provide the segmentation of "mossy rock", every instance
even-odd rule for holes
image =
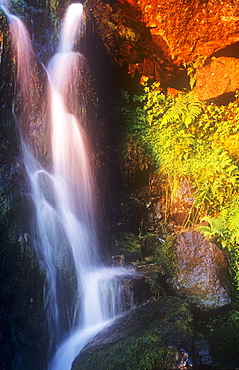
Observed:
[[[12,189],[10,181],[6,184],[6,188],[2,187],[0,192],[2,208],[0,214],[0,223],[1,241],[0,258],[1,262],[0,275],[0,295],[1,299],[0,310],[0,337],[1,341],[0,352],[0,367],[3,369],[17,368],[21,369],[38,368],[44,368],[46,365],[46,355],[48,348],[49,341],[47,331],[47,326],[44,314],[43,289],[45,278],[41,270],[35,254],[33,246],[28,239],[25,222],[24,207],[27,207],[17,189]]]
[[[27,211],[30,206],[30,199],[27,195],[27,189],[24,170],[16,144],[16,136],[14,132],[11,117],[7,120],[3,119],[0,156],[1,160],[0,199],[1,203],[0,218],[0,227],[1,239],[0,258],[1,262],[0,275],[0,339],[1,343],[0,350],[0,369],[16,368],[20,369],[41,368],[46,368],[46,360],[49,343],[46,320],[44,316],[44,301],[43,290],[45,279],[37,260],[31,240],[28,234],[29,230]]]
[[[159,249],[162,244],[162,242],[158,235],[150,234],[146,234],[142,239],[142,252],[144,257],[154,256],[156,253],[157,249]]]
[[[178,266],[176,250],[175,243],[175,236],[169,236],[164,242],[156,235],[152,234],[148,234],[143,237],[141,242],[142,246],[142,253],[144,258],[144,262],[145,266],[149,265],[154,267],[153,271],[155,272],[155,265],[159,266],[157,270],[161,275],[165,275],[167,277],[173,277],[178,270]],[[147,270],[150,271],[150,269]]]
[[[95,370],[132,370],[175,369],[185,361],[190,361],[192,337],[191,317],[188,304],[181,300],[175,297],[162,297],[157,300],[146,304],[135,309],[117,320],[110,326],[96,336],[83,350],[73,363],[72,370],[94,369]]]
[[[132,233],[128,232],[121,232],[113,235],[113,237],[117,253],[123,253],[125,258],[125,263],[129,262],[129,263],[133,262],[140,261],[144,258],[143,257],[141,250],[141,238]]]
[[[178,269],[178,263],[176,251],[175,241],[175,237],[173,236],[169,236],[165,241],[165,242],[160,245],[157,249],[155,255],[155,261],[164,269],[166,277],[171,277],[173,276],[177,273]]]

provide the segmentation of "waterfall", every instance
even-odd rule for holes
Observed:
[[[43,114],[36,108],[35,96],[39,96],[37,77],[35,73],[36,64],[29,36],[24,25],[19,18],[11,14],[3,3],[2,7],[9,21],[13,49],[17,65],[17,78],[21,93],[19,114],[16,118],[22,142],[22,151],[30,186],[31,197],[34,210],[34,227],[32,234],[37,255],[46,275],[45,303],[51,343],[49,369],[54,370],[69,370],[75,357],[88,341],[106,325],[125,310],[124,299],[127,294],[127,308],[132,307],[132,296],[125,289],[121,281],[123,276],[129,275],[129,271],[122,268],[106,268],[100,264],[95,218],[96,201],[95,196],[95,183],[91,168],[87,139],[83,126],[84,110],[77,94],[77,87],[84,76],[85,57],[74,49],[77,39],[82,31],[83,5],[74,3],[68,7],[61,30],[61,35],[57,51],[45,69],[48,83],[48,95],[44,96],[50,111]],[[27,131],[46,119],[45,127],[49,127],[50,139],[48,146],[51,150],[49,162],[47,166],[42,163],[34,145],[29,138]]]

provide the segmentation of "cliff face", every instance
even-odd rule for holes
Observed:
[[[140,75],[146,75],[161,82],[163,85],[175,87],[173,82],[180,70],[185,69],[189,75],[200,70],[200,73],[196,74],[198,90],[200,88],[200,98],[203,100],[222,95],[222,89],[217,90],[214,77],[213,96],[202,91],[202,86],[205,79],[204,70],[205,65],[207,66],[206,73],[206,79],[210,73],[211,58],[219,52],[221,56],[226,56],[223,49],[229,46],[233,46],[229,56],[237,63],[237,50],[239,38],[239,0],[181,0],[177,1],[173,0],[163,1],[165,0],[120,0],[113,2],[107,2],[99,0],[88,0],[85,5],[88,17],[94,28],[102,40],[111,60],[119,66],[127,66],[128,73],[134,78],[136,72]],[[232,87],[228,88],[223,92],[235,91],[235,82]],[[218,81],[223,78],[219,73]],[[230,69],[233,61],[231,58],[230,63]]]
[[[149,28],[145,26],[141,13],[137,8],[128,4],[122,4],[119,2],[109,4],[99,0],[91,0],[87,2],[85,7],[87,16],[92,24],[94,29],[98,34],[103,42],[111,61],[115,63],[120,67],[127,67],[129,74],[134,78],[136,70],[142,75],[143,74],[155,77],[160,81],[167,81],[172,74],[175,68],[172,62],[167,45],[162,38],[156,44],[153,40]]]
[[[175,64],[191,63],[199,56],[203,56],[207,57],[219,50],[238,41],[239,37],[239,32],[238,28],[239,22],[239,2],[236,0],[170,0],[166,1],[162,0],[142,0],[138,1],[132,0],[119,0],[123,4],[128,3],[134,8],[138,9],[141,19],[144,23],[145,27],[149,28],[154,42],[157,42],[157,38],[162,38],[168,46],[170,55]]]

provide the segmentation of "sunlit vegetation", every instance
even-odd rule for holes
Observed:
[[[218,106],[211,102],[200,102],[195,91],[183,92],[176,97],[167,96],[163,91],[159,83],[155,83],[150,86],[144,83],[141,94],[132,97],[124,92],[123,96],[124,106],[120,113],[124,118],[123,148],[124,160],[122,168],[123,173],[131,172],[143,168],[149,168],[161,174],[165,180],[167,204],[171,204],[183,180],[187,179],[192,189],[193,201],[189,216],[183,226],[189,227],[201,224],[201,229],[209,238],[213,238],[228,252],[237,287],[239,290],[239,234],[238,230],[239,212],[239,108],[237,99],[226,106]]]

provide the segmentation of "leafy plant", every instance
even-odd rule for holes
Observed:
[[[190,211],[193,216],[187,217],[191,225],[203,217],[209,224],[202,229],[205,235],[216,238],[229,252],[229,259],[235,278],[236,284],[239,290],[239,252],[238,248],[239,234],[237,227],[239,220],[239,153],[239,108],[237,99],[226,106],[218,106],[210,102],[200,102],[195,91],[181,93],[176,97],[166,96],[157,82],[149,86],[145,83],[141,94],[133,97],[127,96],[127,101],[123,111],[127,124],[123,125],[122,137],[124,144],[123,152],[125,160],[123,167],[128,168],[133,164],[134,168],[142,169],[142,163],[151,163],[151,169],[155,164],[154,170],[158,172],[165,180],[163,185],[166,198],[166,213],[170,213],[170,207],[180,189],[182,183],[186,179],[192,189],[193,204]],[[141,149],[142,156],[131,154],[137,152],[137,144]]]
[[[175,98],[175,103],[167,110],[162,119],[162,124],[164,125],[170,122],[175,122],[173,121],[181,120],[185,125],[187,127],[201,114],[202,110],[202,104],[199,100],[195,91],[191,91],[190,93],[184,94],[180,94],[176,100]]]
[[[145,96],[141,96],[137,100],[131,97],[127,91],[121,89],[117,98],[117,104],[114,109],[115,116],[119,121],[119,127],[121,127],[121,131],[118,136],[119,140],[117,149],[119,154],[121,171],[126,188],[134,177],[137,171],[146,171],[154,167],[154,162],[149,145],[145,140],[145,137],[147,129],[144,110],[138,103],[143,102]],[[138,104],[135,104],[136,100]]]
[[[235,285],[237,290],[239,291],[239,226],[239,196],[237,195],[231,202],[231,203],[227,208],[223,208],[219,214],[215,217],[206,216],[202,218],[201,222],[206,222],[207,224],[199,227],[199,230],[204,233],[204,235],[210,238],[215,238],[220,245],[228,251],[228,257],[234,280]]]

